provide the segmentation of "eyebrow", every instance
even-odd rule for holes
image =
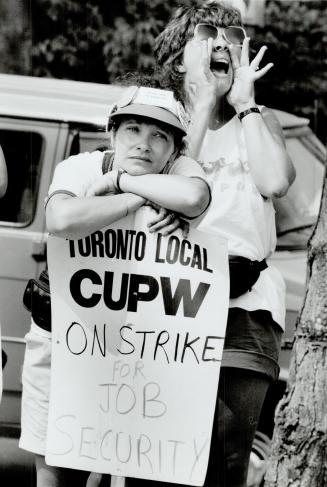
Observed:
[[[135,123],[139,125],[143,124],[148,125],[150,125],[168,134],[173,134],[173,131],[169,129],[170,128],[164,126],[164,122],[156,121],[154,118],[153,120],[149,117],[144,116],[140,116],[139,115],[140,119],[134,118],[129,118],[124,120],[125,123]],[[147,119],[144,122],[143,119]]]

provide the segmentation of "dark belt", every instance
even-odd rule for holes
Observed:
[[[229,259],[230,285],[230,298],[234,299],[242,295],[251,290],[253,285],[255,284],[259,277],[261,272],[268,267],[267,263],[265,259],[261,261],[251,261],[251,260],[241,256],[230,256]]]

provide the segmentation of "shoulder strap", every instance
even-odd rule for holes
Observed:
[[[104,152],[103,156],[102,167],[102,173],[105,174],[112,169],[113,157],[113,152]]]

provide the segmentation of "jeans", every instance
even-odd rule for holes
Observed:
[[[207,475],[204,487],[246,487],[247,470],[252,443],[258,422],[262,405],[270,382],[268,376],[260,373],[244,369],[224,367],[221,370],[215,416]],[[126,483],[128,487],[182,487],[182,484],[176,484],[138,479],[128,479]]]

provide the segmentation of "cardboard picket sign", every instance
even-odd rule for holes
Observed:
[[[183,239],[179,230],[169,237],[149,233],[146,228],[147,210],[143,209],[79,241],[70,241],[50,236],[48,243],[48,259],[52,305],[52,372],[46,460],[48,464],[117,475],[202,486],[206,474],[221,358],[227,317],[229,292],[227,248],[225,241],[214,235],[191,229],[188,239]]]

